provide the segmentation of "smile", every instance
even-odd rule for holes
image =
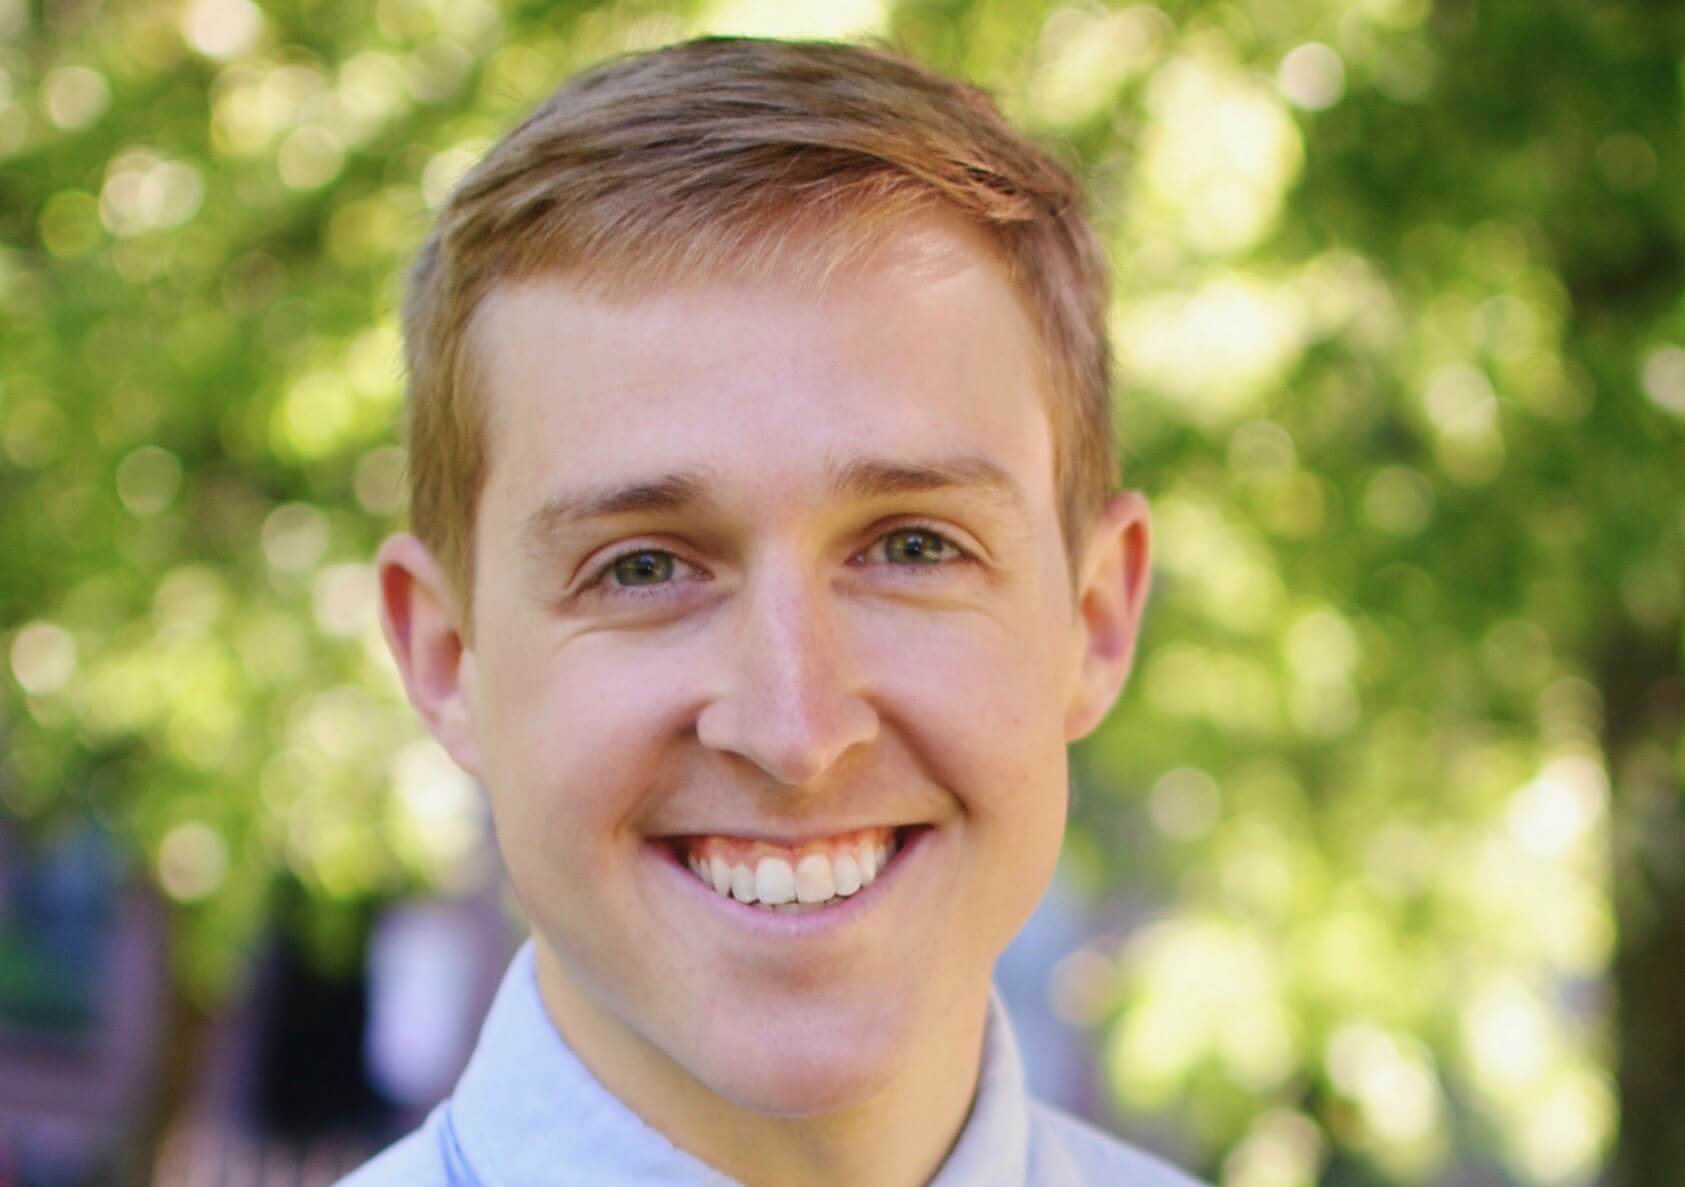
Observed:
[[[670,839],[674,852],[699,882],[720,896],[782,913],[806,913],[837,905],[872,884],[902,848],[904,831],[881,826],[790,846],[726,836],[696,836]]]

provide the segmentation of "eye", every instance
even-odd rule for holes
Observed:
[[[602,565],[593,575],[585,587],[586,592],[596,591],[607,597],[639,597],[660,596],[664,589],[674,584],[680,568],[692,568],[667,550],[645,547],[619,554]]]
[[[671,578],[674,567],[674,557],[669,553],[653,550],[626,554],[616,559],[609,568],[619,584],[633,587],[662,583]]]
[[[967,555],[947,537],[931,528],[921,525],[907,525],[888,532],[877,540],[864,556],[870,554],[881,548],[885,561],[893,567],[904,568],[930,568],[941,567],[967,559]]]

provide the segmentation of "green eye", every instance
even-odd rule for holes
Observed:
[[[952,546],[941,536],[925,529],[904,529],[892,533],[885,538],[885,556],[893,562],[915,564],[931,564],[940,561],[952,551]]]
[[[612,571],[617,582],[624,586],[638,586],[660,584],[672,579],[674,557],[667,553],[658,551],[643,551],[629,554],[620,558],[614,563]]]

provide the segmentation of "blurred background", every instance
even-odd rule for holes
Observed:
[[[830,0],[499,0],[0,0],[0,1185],[323,1184],[413,1122],[449,1085],[515,937],[477,792],[417,730],[378,637],[370,552],[402,520],[398,276],[451,184],[496,136],[568,73],[611,54],[710,32],[877,37],[993,89],[1010,115],[1084,172],[1114,260],[1125,474],[1156,506],[1158,582],[1135,681],[1110,723],[1079,749],[1069,857],[1046,907],[1000,969],[1043,1091],[1229,1187],[1681,1187],[1685,1163],[1685,4],[1607,0]]]

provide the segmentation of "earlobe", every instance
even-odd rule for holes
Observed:
[[[436,561],[423,543],[410,533],[400,533],[385,540],[376,557],[383,631],[409,699],[431,733],[463,769],[478,778],[478,755],[471,713],[471,652],[467,647],[454,596]]]
[[[1071,743],[1089,734],[1105,717],[1123,689],[1133,663],[1135,645],[1149,589],[1150,557],[1150,522],[1146,501],[1138,492],[1126,491],[1110,497],[1091,533],[1077,590],[1078,669],[1065,721],[1066,740]]]

